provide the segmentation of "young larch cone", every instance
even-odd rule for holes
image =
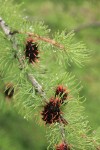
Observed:
[[[45,104],[47,105],[44,106],[44,109],[41,114],[43,117],[42,118],[45,122],[47,124],[51,124],[57,122],[59,122],[60,117],[61,113],[59,99],[57,98],[51,98],[49,102]]]
[[[56,146],[56,150],[70,150],[69,146],[65,143],[64,142]]]
[[[67,101],[68,96],[68,92],[66,88],[61,85],[57,86],[55,93],[55,97],[59,97],[60,99],[61,104],[63,104],[66,99]]]
[[[57,122],[62,123],[66,125],[69,123],[63,118],[61,114],[62,114],[60,107],[61,106],[60,99],[58,98],[51,98],[49,102],[45,104],[47,105],[44,106],[44,108],[41,114],[42,115],[42,119],[44,120],[46,124],[51,124]]]
[[[14,93],[14,88],[12,84],[7,84],[4,92],[5,97],[11,99],[13,97]]]
[[[29,59],[29,63],[32,63],[37,62],[39,57],[38,56],[39,52],[38,49],[38,45],[32,38],[28,38],[26,44],[25,51],[24,49],[25,53],[25,57]]]

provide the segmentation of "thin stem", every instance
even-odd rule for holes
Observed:
[[[52,45],[57,47],[61,49],[64,49],[64,46],[61,44],[56,42],[55,40],[48,38],[43,37],[38,35],[34,33],[26,32],[27,33],[19,32],[21,34],[28,34],[29,36],[33,36],[34,37],[38,40],[40,40],[51,44]]]
[[[64,143],[68,143],[66,141],[65,132],[64,125],[61,123],[59,123],[59,128],[61,133],[62,139]]]

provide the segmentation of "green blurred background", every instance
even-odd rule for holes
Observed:
[[[92,55],[89,62],[85,64],[85,67],[81,68],[78,67],[73,64],[73,65],[68,67],[69,71],[72,71],[74,75],[75,74],[78,79],[82,81],[83,88],[81,92],[80,93],[81,96],[85,96],[86,100],[84,104],[86,113],[87,116],[91,126],[93,129],[97,129],[100,125],[100,98],[99,100],[100,92],[100,47],[100,0],[49,0],[51,1],[45,0],[24,0],[24,3],[22,7],[23,14],[25,15],[28,20],[33,21],[44,21],[46,25],[50,28],[52,32],[51,31],[52,35],[57,30],[61,31],[66,29],[67,33],[68,32],[74,29],[75,29],[76,33],[76,39],[81,40],[79,41],[84,41],[89,49],[93,51]],[[8,111],[3,110],[0,114],[0,128],[1,132],[0,139],[0,149],[5,150],[9,150],[8,146],[11,150],[46,150],[47,144],[45,136],[45,126],[41,127],[35,124],[34,119],[32,122],[28,122],[16,113],[14,112],[12,113],[8,108]],[[14,3],[18,3],[19,4],[23,2],[22,0],[14,0]],[[5,138],[5,142],[3,148],[2,146],[2,142],[4,142],[3,138]],[[95,26],[97,22],[99,22],[99,26]],[[88,27],[84,27],[85,24]],[[9,143],[8,139],[10,139]]]

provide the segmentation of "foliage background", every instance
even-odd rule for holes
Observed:
[[[100,21],[100,1],[98,0],[48,0],[24,0],[24,5],[23,3],[22,9],[23,13],[26,17],[28,20],[33,21],[40,20],[44,21],[47,26],[52,30],[52,34],[55,31],[59,30],[61,31],[66,29],[67,32],[77,28],[78,27],[88,23]],[[79,80],[80,81],[82,81],[83,88],[80,93],[80,95],[85,96],[86,100],[84,104],[87,116],[91,126],[93,129],[97,129],[98,126],[100,126],[100,108],[99,110],[100,102],[100,98],[99,100],[100,94],[99,90],[100,88],[100,74],[99,76],[100,70],[100,49],[99,51],[100,43],[100,27],[90,27],[76,32],[76,38],[81,41],[85,42],[88,48],[93,50],[93,53],[89,62],[84,65],[86,66],[82,68],[78,68],[76,65],[70,66],[69,65],[68,70],[73,72]],[[8,111],[4,110],[0,113],[0,147],[5,150],[33,150],[31,149],[38,150],[45,150],[47,146],[47,144],[45,136],[45,126],[41,127],[37,126],[34,121],[34,119],[32,122],[28,122],[16,113],[11,111],[8,108]],[[6,135],[5,143],[5,147],[1,147],[3,140],[4,142],[3,137],[5,137]],[[23,2],[22,0],[14,0],[14,3],[19,3]]]

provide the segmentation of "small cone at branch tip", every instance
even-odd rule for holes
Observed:
[[[13,97],[14,93],[14,89],[13,84],[9,83],[7,84],[6,84],[4,92],[5,97],[9,99],[11,99]]]
[[[60,105],[60,99],[58,98],[53,97],[51,98],[50,98],[49,102],[46,103],[46,105],[44,105],[44,108],[42,112],[41,111],[42,119],[44,122],[45,120],[45,124],[51,124],[57,122],[65,124],[66,122],[61,115],[62,113],[61,109],[60,111],[60,107],[61,103]]]
[[[28,58],[29,62],[30,63],[34,64],[34,63],[38,62],[38,58],[39,58],[38,56],[39,52],[38,47],[38,43],[37,43],[35,39],[34,41],[34,39],[30,37],[30,38],[27,39],[25,48],[24,53],[25,51],[25,58]]]
[[[66,88],[61,85],[58,85],[55,91],[55,97],[59,97],[60,99],[61,104],[63,104],[66,99],[67,101],[68,96],[68,92]]]
[[[56,150],[72,150],[70,148],[66,143],[62,142],[62,143],[56,146]]]

